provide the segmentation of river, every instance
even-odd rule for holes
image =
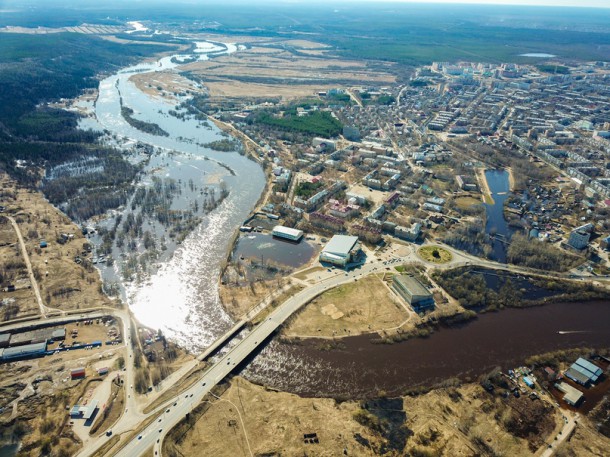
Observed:
[[[507,259],[506,255],[507,247],[504,241],[510,239],[512,232],[504,216],[504,203],[509,198],[510,192],[509,174],[507,170],[489,169],[485,171],[485,177],[493,199],[495,204],[485,204],[486,216],[486,226],[485,230],[487,234],[491,234],[498,237],[491,240],[492,250],[491,259],[499,262],[506,263]]]
[[[203,188],[224,182],[230,194],[215,210],[204,216],[202,222],[179,246],[169,245],[156,270],[140,282],[121,280],[118,261],[111,267],[100,267],[104,279],[119,282],[125,299],[139,322],[150,327],[163,330],[165,334],[189,349],[197,351],[207,347],[233,323],[219,302],[218,281],[220,266],[225,259],[234,231],[249,214],[264,188],[265,178],[261,167],[255,162],[235,152],[216,152],[199,145],[223,138],[220,132],[212,123],[208,128],[194,118],[182,120],[167,114],[175,107],[173,103],[149,96],[138,89],[128,78],[134,74],[170,70],[176,67],[171,57],[181,60],[186,56],[167,56],[155,62],[145,63],[126,68],[100,82],[98,98],[94,108],[95,119],[84,119],[81,128],[105,129],[123,141],[144,143],[155,147],[157,152],[147,167],[148,177],[143,178],[142,186],[150,185],[150,175],[182,181],[192,180],[196,188],[192,192],[184,185],[176,205],[183,205]],[[120,97],[125,105],[133,109],[137,119],[156,124],[171,134],[167,137],[148,134],[134,128],[121,116]],[[205,48],[202,42],[197,42],[198,58],[204,60],[212,53],[217,54],[237,52],[236,45],[215,43]],[[114,245],[113,254],[117,261],[125,250]],[[121,215],[125,216],[131,210],[127,204]],[[105,222],[110,224],[117,213]]]
[[[166,177],[198,179],[196,186],[214,185],[209,178],[215,175],[228,185],[230,193],[220,206],[203,217],[203,221],[188,237],[160,262],[158,269],[140,282],[122,282],[127,302],[141,323],[164,331],[167,335],[193,351],[206,347],[230,326],[231,320],[223,309],[218,296],[218,276],[234,232],[248,215],[264,188],[265,177],[259,164],[236,153],[219,153],[197,146],[222,137],[216,127],[204,128],[194,119],[183,121],[167,114],[174,106],[140,92],[128,79],[134,72],[151,72],[174,68],[170,56],[157,61],[128,68],[101,81],[99,98],[95,106],[96,121],[86,120],[82,126],[103,128],[120,138],[149,144],[161,151],[150,171]],[[299,345],[290,345],[272,341],[252,357],[252,363],[242,371],[250,380],[304,395],[345,396],[357,397],[374,395],[381,390],[391,393],[399,393],[415,386],[433,384],[449,377],[472,379],[498,365],[507,366],[518,364],[527,356],[541,352],[579,346],[609,346],[610,338],[606,323],[610,320],[610,302],[559,304],[522,310],[513,309],[481,315],[477,320],[459,328],[440,330],[427,339],[416,339],[392,345],[379,345],[370,343],[371,335],[343,339],[341,350],[325,351],[317,349],[319,341],[311,340]],[[509,232],[503,216],[503,203],[508,194],[508,176],[503,172],[487,171],[487,175],[496,203],[488,208],[488,224],[499,233]],[[120,95],[138,119],[155,123],[171,134],[168,138],[146,134],[130,126],[120,114]],[[101,269],[103,277],[117,279],[117,265]],[[238,49],[227,45],[224,52]],[[233,176],[221,163],[235,171]]]
[[[610,301],[581,303],[562,303],[523,309],[509,309],[480,315],[477,319],[457,328],[444,328],[423,339],[414,339],[389,345],[371,343],[371,335],[343,338],[341,348],[329,351],[318,349],[320,340],[306,340],[301,344],[284,344],[273,341],[256,356],[242,373],[252,381],[274,388],[307,396],[326,396],[356,398],[377,395],[381,390],[395,396],[418,386],[432,386],[454,376],[466,381],[476,381],[479,376],[499,365],[505,369],[519,365],[528,357],[540,353],[578,347],[610,347],[610,334],[606,323],[610,321]]]

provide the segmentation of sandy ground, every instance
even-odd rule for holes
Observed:
[[[222,395],[221,400],[214,400],[209,410],[196,422],[194,426],[176,447],[180,455],[192,457],[204,455],[225,456],[275,455],[290,456],[302,455],[333,456],[343,455],[345,449],[348,455],[368,456],[374,454],[366,447],[356,441],[353,436],[357,433],[371,441],[375,440],[373,433],[353,419],[353,413],[359,409],[355,402],[338,403],[330,399],[319,399],[301,398],[295,395],[267,391],[240,378],[234,378],[229,389]],[[319,444],[304,443],[304,434],[317,433]]]
[[[410,314],[394,295],[390,293],[385,284],[377,276],[370,276],[356,282],[347,284],[326,292],[308,304],[295,318],[291,319],[283,333],[288,336],[307,336],[330,337],[352,335],[380,331],[385,329],[399,327],[409,318]]]
[[[509,176],[509,188],[511,192],[514,191],[515,187],[515,179],[514,177],[512,168],[507,168],[507,169]]]
[[[279,85],[252,83],[248,83],[230,80],[219,81],[210,81],[205,84],[209,91],[211,97],[234,97],[238,98],[253,97],[271,98],[280,97],[285,100],[300,98],[316,95],[320,91],[327,91],[337,85]]]
[[[381,204],[390,196],[390,192],[385,192],[378,190],[373,190],[369,188],[359,184],[355,184],[350,187],[347,192],[355,193],[364,197],[375,204]]]
[[[188,457],[202,455],[232,456],[265,455],[306,455],[325,456],[348,455],[382,455],[381,446],[390,443],[387,425],[389,420],[398,428],[407,431],[406,447],[391,451],[385,455],[443,456],[450,457],[487,455],[534,456],[537,449],[545,448],[545,443],[561,420],[561,414],[541,400],[532,400],[526,396],[503,399],[498,395],[488,394],[477,384],[440,388],[423,395],[398,398],[385,406],[386,413],[399,412],[399,419],[375,416],[359,402],[351,401],[338,403],[331,399],[302,398],[294,395],[267,390],[235,376],[230,386],[219,398],[210,397],[208,410],[187,430],[183,428],[179,437],[170,437],[164,448],[164,454]],[[569,456],[592,455],[602,456],[609,440],[597,437],[589,442],[584,441],[594,433],[588,428],[582,438],[576,434],[577,442],[568,444],[576,449],[576,453],[564,454]],[[531,416],[538,429],[522,438],[508,432],[511,422],[525,416]],[[315,433],[319,443],[305,443],[304,434]],[[363,414],[370,420],[355,420]]]
[[[571,438],[563,442],[558,448],[556,454],[559,457],[578,457],[582,456],[601,457],[607,456],[610,448],[610,438],[604,436],[595,430],[595,426],[587,417],[581,417]]]
[[[481,455],[481,446],[486,446],[494,451],[482,455],[499,455],[526,456],[535,454],[528,448],[527,440],[513,436],[507,432],[503,423],[515,410],[529,411],[535,402],[524,396],[519,399],[510,398],[507,403],[498,397],[487,394],[479,385],[470,384],[456,389],[439,389],[422,396],[404,398],[404,407],[408,414],[407,426],[415,432],[407,447],[411,452],[415,449],[430,451],[429,455],[450,456],[468,456]],[[552,423],[557,422],[559,414],[554,411]],[[553,431],[551,426],[547,433]]]
[[[130,81],[135,84],[138,89],[150,96],[163,98],[173,103],[178,102],[175,93],[190,91],[201,92],[200,87],[194,82],[172,71],[154,72],[136,74],[130,77]]]
[[[482,199],[484,203],[491,204],[495,204],[488,184],[485,175],[485,168],[481,168],[476,170],[476,175],[479,186],[482,191]]]
[[[309,49],[315,49],[326,48],[330,47],[329,45],[317,42],[306,40],[289,40],[281,42],[296,48]]]
[[[15,198],[5,201],[6,213],[11,215],[17,222],[25,242],[35,276],[36,276],[43,300],[48,307],[62,310],[81,309],[104,306],[113,306],[113,302],[100,291],[98,270],[92,268],[88,269],[75,262],[75,256],[87,257],[83,247],[87,241],[76,224],[45,200],[42,194],[16,187],[14,182],[5,175],[0,175],[0,189],[14,191]],[[62,245],[58,240],[62,233],[73,235],[72,239]],[[40,240],[46,240],[47,248],[40,248]]]

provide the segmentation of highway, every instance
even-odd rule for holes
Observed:
[[[233,369],[243,361],[263,342],[279,328],[290,316],[305,304],[323,292],[339,285],[356,280],[361,277],[380,269],[380,263],[370,263],[348,273],[343,272],[313,285],[292,296],[276,309],[205,373],[196,384],[181,393],[166,409],[158,419],[143,430],[120,450],[115,456],[128,457],[140,456],[153,445],[156,452],[160,455],[160,447],[167,432],[185,417],[194,407],[198,405],[214,386],[224,379]],[[79,455],[87,456],[94,452],[90,447],[89,452],[84,452]]]
[[[453,268],[464,265],[488,267],[523,273],[533,273],[529,270],[479,259],[445,246],[453,255],[453,259],[445,265],[428,264],[417,256],[416,247],[412,247],[407,255],[400,257],[390,253],[385,255],[385,259],[376,259],[348,272],[334,268],[318,281],[292,296],[280,305],[268,316],[203,374],[197,382],[182,392],[164,406],[149,414],[139,413],[132,389],[134,375],[131,343],[127,344],[129,355],[125,383],[129,394],[124,415],[113,429],[114,434],[124,434],[135,430],[147,418],[161,414],[156,420],[142,430],[127,443],[114,455],[128,457],[140,456],[153,446],[156,455],[161,455],[161,445],[166,434],[200,403],[215,385],[219,383],[276,331],[294,313],[318,295],[339,285],[355,281],[369,274],[377,272],[381,273],[391,269],[395,265],[417,261],[422,264],[437,268]],[[103,435],[91,443],[78,454],[82,457],[88,457],[95,453],[109,438]],[[251,310],[245,318],[250,319],[265,307],[270,297]],[[124,320],[125,335],[129,336],[129,317]],[[229,333],[242,324],[239,321]],[[223,342],[229,338],[222,337]],[[166,389],[172,386],[167,384]]]

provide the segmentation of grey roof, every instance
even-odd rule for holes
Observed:
[[[575,364],[580,366],[584,368],[593,374],[600,377],[603,372],[603,370],[594,364],[587,360],[581,357],[579,357],[575,363]]]
[[[564,372],[565,376],[573,380],[582,384],[586,384],[591,381],[590,377],[587,375],[576,369],[572,367],[571,367],[566,371]]]
[[[23,357],[27,357],[31,355],[38,354],[46,351],[46,340],[45,342],[29,344],[25,345],[7,348],[3,350],[2,357],[5,360],[15,358]]]
[[[416,278],[412,276],[406,275],[401,275],[394,278],[394,280],[400,283],[404,288],[408,289],[410,293],[414,296],[427,296],[431,295],[427,288]]]
[[[99,403],[99,400],[94,400],[88,405],[87,410],[84,414],[83,417],[86,421],[90,419],[97,408]]]
[[[10,340],[11,335],[10,333],[6,333],[4,334],[0,334],[0,342],[6,342]]]
[[[556,387],[565,394],[564,399],[569,403],[574,405],[579,402],[583,395],[578,389],[576,389],[568,384],[562,382],[557,384],[556,383]]]
[[[347,256],[354,246],[358,241],[358,236],[334,235],[324,248],[323,252]]]

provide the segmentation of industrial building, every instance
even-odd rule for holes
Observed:
[[[417,278],[407,275],[402,275],[394,277],[392,287],[394,291],[398,294],[418,313],[429,309],[434,309],[435,303],[432,295],[428,290]]]
[[[66,334],[65,328],[56,328],[48,327],[29,331],[11,334],[9,346],[15,346],[35,343],[39,343],[47,341],[51,343],[55,341],[61,341],[65,340]]]
[[[292,241],[298,242],[303,236],[303,231],[279,225],[274,227],[271,234],[275,237],[286,239]]]
[[[583,398],[583,393],[577,389],[564,382],[554,384],[556,385],[554,386],[564,394],[563,400],[568,404],[572,406],[577,406]]]
[[[360,250],[360,245],[357,236],[335,235],[331,239],[323,249],[319,257],[320,262],[324,262],[343,267],[355,260]]]
[[[82,406],[77,404],[72,407],[70,411],[70,417],[75,419],[79,418],[83,418],[85,421],[89,421],[93,418],[94,414],[98,408],[99,404],[99,400],[93,400],[87,405]]]
[[[590,238],[591,234],[583,230],[575,230],[570,233],[568,244],[575,249],[580,250],[585,249],[588,245]]]
[[[582,357],[571,365],[569,369],[565,372],[565,376],[582,385],[586,386],[592,383],[596,383],[603,373],[602,369]]]
[[[72,369],[70,372],[71,380],[86,378],[86,370],[83,366],[78,368]]]
[[[0,350],[0,360],[4,362],[45,356],[46,352],[47,343],[44,341],[39,343],[35,343],[1,349]]]

